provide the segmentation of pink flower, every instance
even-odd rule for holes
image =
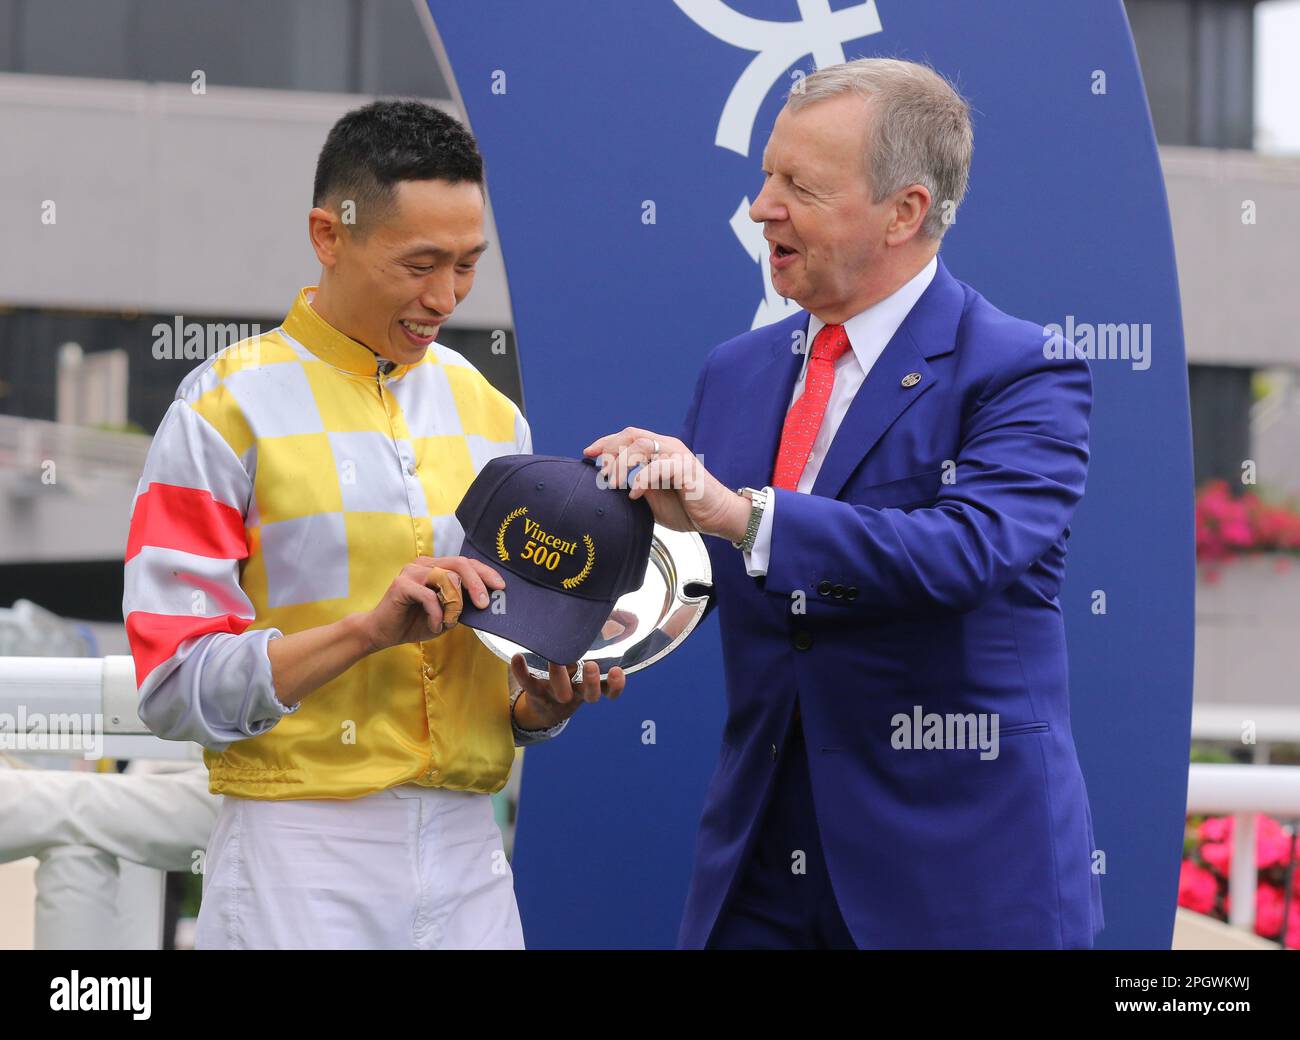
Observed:
[[[1199,913],[1208,914],[1213,910],[1218,891],[1218,881],[1212,873],[1189,860],[1183,860],[1180,873],[1178,904]]]
[[[1234,817],[1230,816],[1220,817],[1208,817],[1198,826],[1197,834],[1203,843],[1200,848],[1200,857],[1209,866],[1224,876],[1230,871]],[[1258,817],[1256,843],[1256,864],[1259,869],[1267,869],[1276,866],[1285,866],[1290,860],[1290,835],[1273,817],[1262,814]]]
[[[1199,490],[1195,504],[1196,548],[1197,560],[1204,564],[1223,562],[1245,553],[1300,553],[1300,506],[1293,500],[1282,503],[1267,502],[1251,491],[1234,497],[1226,481],[1217,480],[1208,483]],[[1217,580],[1217,573],[1210,571],[1204,576],[1211,583]]]
[[[1272,817],[1260,815],[1257,827],[1257,865],[1261,870],[1276,866],[1284,866],[1289,862],[1290,852],[1290,837],[1281,825]]]
[[[1229,872],[1231,860],[1231,844],[1227,842],[1209,842],[1202,845],[1200,852],[1202,860],[1220,875],[1226,877]]]
[[[1270,938],[1276,938],[1281,928],[1283,893],[1277,886],[1266,884],[1259,884],[1256,894],[1256,913],[1255,930],[1257,934]]]
[[[1223,517],[1220,523],[1220,534],[1226,543],[1233,546],[1243,547],[1250,546],[1252,542],[1253,533],[1250,525],[1244,516]]]

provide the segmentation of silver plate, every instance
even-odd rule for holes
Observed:
[[[639,671],[664,658],[683,642],[703,617],[712,588],[711,564],[701,536],[693,532],[677,532],[656,523],[645,577],[639,589],[623,595],[615,604],[601,635],[580,661],[598,661],[603,680],[611,668],[618,666],[627,674]],[[549,677],[549,662],[536,653],[503,637],[474,629],[476,635],[495,655],[508,662],[517,654],[522,654],[531,674],[539,678]]]

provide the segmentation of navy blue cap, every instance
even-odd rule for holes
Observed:
[[[643,585],[655,524],[647,501],[629,499],[627,490],[600,486],[595,460],[535,455],[511,455],[494,458],[483,467],[455,511],[465,534],[461,555],[491,565],[505,580],[504,598],[479,609],[466,598],[459,622],[520,644],[553,663],[578,662],[593,645],[619,597]]]

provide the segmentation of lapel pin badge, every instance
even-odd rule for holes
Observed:
[[[920,373],[916,372],[910,372],[901,379],[901,386],[905,388],[910,388],[916,385],[920,382],[922,377]]]

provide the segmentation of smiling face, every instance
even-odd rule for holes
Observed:
[[[355,226],[345,225],[333,208],[313,208],[310,219],[312,243],[323,266],[321,284],[311,305],[334,327],[399,365],[419,363],[441,326],[472,288],[477,260],[488,246],[483,236],[484,200],[479,184],[436,179],[397,181],[393,205],[364,233],[358,234]]]
[[[900,264],[895,247],[912,243],[918,190],[917,185],[873,203],[866,151],[869,103],[856,95],[848,94],[808,104],[796,111],[784,108],[776,121],[763,156],[764,185],[750,209],[750,219],[763,224],[768,244],[773,288],[828,323],[841,323],[896,290]]]

